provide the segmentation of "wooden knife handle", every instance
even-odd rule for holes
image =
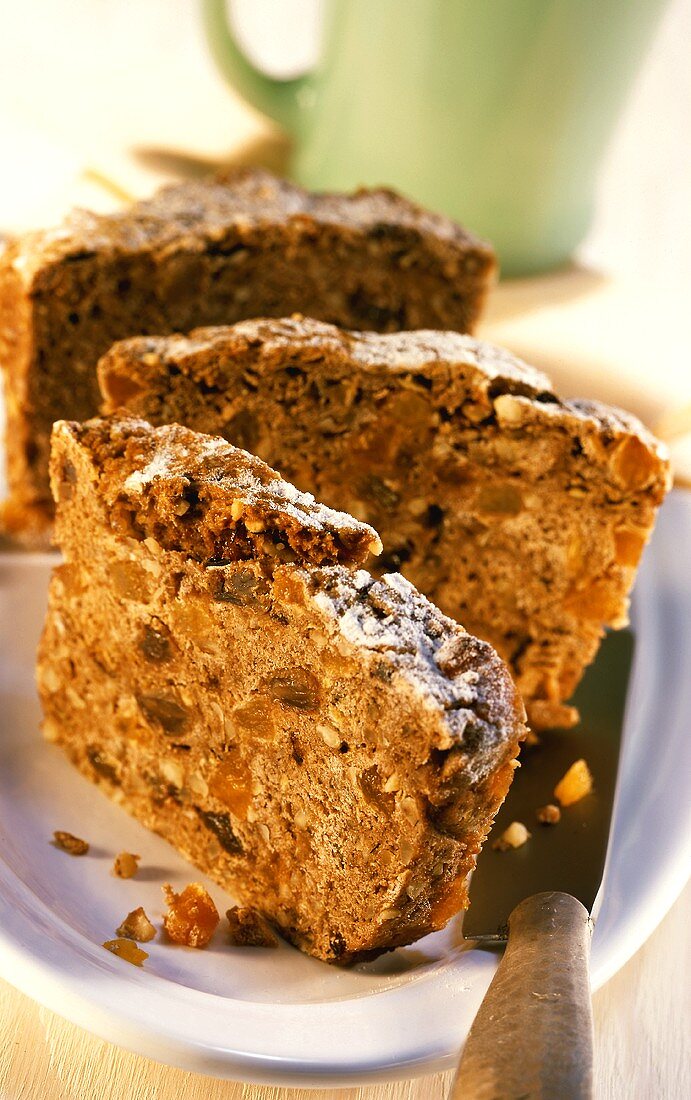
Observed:
[[[561,892],[544,892],[525,899],[513,911],[509,919],[509,936],[506,950],[470,1031],[449,1100],[589,1100],[592,1093],[593,1034],[588,965],[591,927],[587,910],[576,898]]]

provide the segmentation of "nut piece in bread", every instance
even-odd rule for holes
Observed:
[[[375,569],[399,570],[444,612],[493,645],[511,667],[535,728],[574,724],[577,712],[566,704],[598,647],[604,628],[624,625],[637,564],[670,481],[665,450],[632,416],[597,403],[559,400],[547,377],[500,349],[456,333],[428,331],[382,334],[343,331],[311,319],[259,320],[180,336],[135,339],[118,344],[103,359],[98,370],[108,414],[121,407],[156,424],[174,421],[219,435],[258,454],[305,491],[372,524],[381,535],[385,550]]]
[[[82,425],[59,423],[54,432],[52,479],[57,507],[56,532],[65,560],[54,572],[39,659],[40,694],[50,734],[83,773],[248,907],[257,908],[291,941],[317,958],[343,963],[370,957],[438,928],[467,903],[466,879],[510,782],[524,720],[524,709],[507,669],[490,646],[445,617],[398,574],[375,579],[362,566],[381,543],[372,528],[299,492],[259,460],[223,441],[176,426],[153,428],[143,421],[93,421]]]
[[[9,245],[0,255],[0,359],[6,390],[8,479],[11,495],[2,515],[5,528],[28,544],[47,539],[53,510],[48,481],[49,438],[53,422],[61,418],[82,419],[98,413],[95,362],[116,339],[141,333],[182,332],[199,325],[230,323],[246,317],[288,315],[296,310],[341,325],[379,330],[430,326],[472,330],[497,267],[492,249],[447,218],[430,213],[390,191],[378,188],[349,194],[312,194],[256,168],[226,178],[187,182],[163,188],[150,199],[108,216],[75,211],[59,228],[29,233]]]

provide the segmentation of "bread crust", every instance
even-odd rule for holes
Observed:
[[[492,643],[509,663],[536,727],[573,724],[575,713],[567,704],[587,664],[594,658],[604,628],[624,625],[636,567],[671,479],[666,450],[632,415],[597,402],[559,399],[545,375],[498,348],[458,333],[426,331],[381,334],[345,331],[307,318],[253,321],[161,339],[136,339],[114,346],[98,367],[107,413],[121,406],[155,423],[180,421],[200,430],[211,430],[254,450],[302,488],[372,524],[382,536],[385,551],[376,569],[398,569],[446,613]]]
[[[448,219],[430,213],[388,190],[362,190],[350,195],[312,194],[255,168],[224,179],[188,182],[161,189],[154,197],[115,214],[99,215],[77,210],[57,229],[28,233],[10,244],[0,256],[0,364],[4,373],[8,412],[7,442],[10,503],[4,513],[4,526],[31,545],[48,532],[52,510],[47,474],[50,432],[54,421],[62,418],[82,420],[98,412],[95,362],[115,340],[142,332],[164,333],[264,314],[278,316],[299,310],[340,325],[380,330],[432,326],[470,330],[476,322],[497,267],[492,249]]]
[[[399,575],[375,579],[360,565],[378,542],[371,528],[305,498],[255,459],[225,443],[175,427],[152,428],[135,421],[96,422],[58,425],[53,436],[52,483],[57,505],[56,535],[66,561],[54,572],[37,670],[46,733],[86,776],[235,896],[270,919],[292,943],[318,958],[342,964],[371,957],[443,926],[467,901],[467,876],[509,785],[524,727],[524,709],[508,671],[491,647],[446,618]],[[222,512],[225,532],[223,556],[218,556]]]

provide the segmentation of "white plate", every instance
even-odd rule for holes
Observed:
[[[33,684],[33,656],[44,607],[50,558],[5,556],[0,561],[0,971],[18,988],[67,1018],[109,1040],[160,1061],[215,1075],[265,1083],[331,1085],[407,1077],[451,1067],[497,963],[491,953],[462,949],[458,924],[356,971],[344,972],[307,958],[285,945],[275,951],[233,949],[219,941],[203,952],[152,942],[145,969],[137,970],[100,947],[128,911],[141,903],[155,920],[161,916],[161,881],[182,884],[197,876],[166,843],[148,833],[83,779],[38,735],[38,707]],[[675,492],[665,505],[637,584],[634,619],[637,642],[610,849],[592,948],[592,986],[599,987],[634,953],[661,919],[685,883],[691,867],[691,801],[687,795],[691,765],[691,590],[688,548],[691,544],[691,496]],[[57,851],[47,842],[57,827],[88,838],[93,847],[89,856],[77,860]],[[116,880],[109,873],[113,856],[122,849],[142,854],[142,873],[131,881]],[[217,886],[207,883],[221,910],[226,901]]]

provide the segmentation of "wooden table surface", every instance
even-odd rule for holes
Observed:
[[[327,1100],[336,1090],[287,1089],[244,1085],[166,1067],[121,1050],[85,1032],[28,999],[6,983],[0,982],[0,1097],[4,1100],[195,1100]],[[666,918],[635,957],[594,997],[596,1052],[595,1097],[601,1100],[686,1100],[691,1096],[691,1053],[688,1042],[691,1001],[688,978],[691,967],[691,938],[687,932],[691,905],[691,883]],[[341,1100],[445,1100],[451,1075],[433,1075],[413,1081],[339,1090]]]
[[[0,37],[0,147],[13,153],[12,171],[0,173],[0,231],[53,222],[73,202],[106,210],[127,195],[146,194],[158,181],[256,153],[280,163],[280,148],[254,115],[229,94],[208,63],[196,21],[196,5],[186,0],[122,0],[94,5],[92,0],[35,0],[25,7],[1,0],[12,30]],[[482,330],[553,374],[562,392],[580,392],[625,404],[678,439],[691,424],[691,336],[688,297],[691,280],[691,143],[687,141],[691,99],[691,72],[687,58],[691,21],[691,0],[672,1],[604,167],[598,213],[580,265],[556,277],[499,288]],[[684,1100],[691,1095],[691,1051],[688,1038],[691,1015],[691,884],[639,953],[594,997],[596,1036],[596,1098],[604,1100]],[[0,1100],[292,1100],[333,1096],[335,1091],[288,1090],[219,1081],[152,1063],[95,1038],[40,1007],[0,980]],[[349,1100],[443,1100],[450,1078],[439,1075],[405,1083],[346,1089],[338,1095]],[[690,436],[677,447],[678,463],[691,481]],[[54,50],[55,38],[71,47]]]

